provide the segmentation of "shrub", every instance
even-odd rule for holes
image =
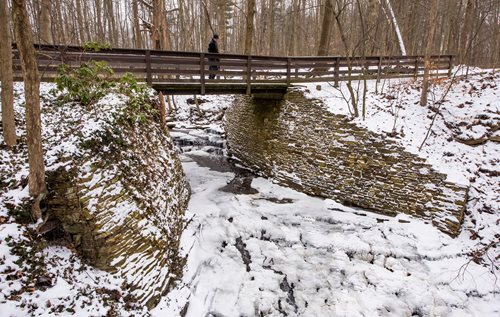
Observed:
[[[109,50],[113,48],[108,44],[106,43],[94,42],[88,42],[83,45],[84,52],[85,51],[93,51],[97,52],[101,50]]]
[[[130,123],[145,123],[157,113],[156,108],[151,104],[149,89],[145,84],[138,83],[135,77],[130,73],[125,73],[117,83],[110,78],[114,75],[113,70],[105,62],[99,61],[91,61],[93,62],[82,64],[79,68],[71,69],[66,65],[61,65],[56,82],[56,91],[64,93],[58,98],[62,102],[78,102],[87,107],[93,104],[110,92],[119,92],[129,98],[125,110],[121,115],[123,119]]]
[[[92,62],[82,64],[79,68],[71,69],[66,65],[62,65],[59,70],[56,82],[57,91],[66,92],[60,97],[63,102],[71,102],[69,101],[79,102],[85,106],[90,106],[108,93],[110,88],[114,87],[114,83],[110,80],[114,73],[112,69],[108,66],[106,62],[98,61],[90,61]]]
[[[129,97],[129,101],[127,103],[126,116],[129,122],[133,123],[135,122],[142,123],[146,123],[148,118],[156,114],[156,109],[151,104],[148,88],[145,84],[138,83],[135,77],[130,73],[126,73],[121,77],[119,87],[118,86],[119,92]]]

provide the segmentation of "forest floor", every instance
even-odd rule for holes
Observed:
[[[157,316],[498,316],[500,312],[499,258],[500,146],[497,141],[500,110],[500,73],[484,73],[455,81],[444,101],[423,108],[418,105],[419,83],[411,80],[394,80],[379,84],[375,95],[375,82],[368,82],[367,119],[357,118],[355,122],[396,140],[449,175],[451,180],[471,185],[468,212],[459,237],[453,239],[420,220],[404,215],[391,218],[303,194],[255,176],[240,166],[235,166],[224,157],[224,132],[221,120],[225,109],[232,104],[232,96],[202,96],[201,114],[188,98],[176,97],[177,109],[172,116],[176,126],[171,133],[182,151],[181,159],[192,189],[192,195],[186,216],[191,221],[182,238],[183,249],[188,261],[182,281],[150,312],[129,306],[119,290],[123,281],[119,277],[85,266],[66,246],[50,245],[40,250],[32,246],[31,225],[20,225],[6,207],[21,206],[21,198],[26,196],[26,158],[12,157],[2,148],[0,152],[1,170],[15,173],[15,180],[0,190],[0,310],[3,316],[49,315],[108,316],[148,315]],[[302,87],[308,96],[322,99],[331,112],[348,113],[345,84],[338,90],[325,83],[319,91],[315,84]],[[434,86],[431,96],[438,102],[450,81],[443,81]],[[16,112],[22,113],[22,85],[16,85]],[[418,150],[436,113],[432,132],[422,150]],[[57,123],[44,121],[44,129],[57,129]],[[43,85],[42,89],[45,93],[51,85]]]

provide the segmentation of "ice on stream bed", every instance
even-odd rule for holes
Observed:
[[[152,313],[156,316],[175,316],[181,313],[187,316],[449,316],[497,316],[500,311],[499,292],[494,275],[487,269],[472,262],[464,255],[462,241],[447,236],[430,225],[403,215],[393,218],[343,206],[333,201],[315,198],[275,184],[263,178],[255,178],[250,185],[259,192],[249,195],[229,193],[220,189],[241,173],[216,170],[196,161],[206,161],[212,156],[200,149],[182,155],[183,165],[192,187],[192,196],[187,215],[193,220],[182,238],[183,247],[189,254],[186,272],[181,285],[169,294]]]

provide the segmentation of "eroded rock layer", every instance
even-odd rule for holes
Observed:
[[[48,182],[49,194],[46,207],[52,218],[48,221],[59,223],[84,259],[96,267],[121,274],[126,282],[126,287],[139,303],[153,307],[180,276],[185,260],[180,254],[179,245],[180,236],[185,226],[184,214],[189,198],[189,187],[168,131],[161,129],[153,111],[141,113],[138,109],[132,109],[124,103],[108,104],[104,101],[89,111],[82,107],[71,105],[46,110],[45,114],[61,121],[61,132],[50,137],[49,144],[60,144],[60,154],[57,162],[49,162]]]

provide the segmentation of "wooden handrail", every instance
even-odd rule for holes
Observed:
[[[36,44],[39,68],[42,72],[42,80],[49,81],[54,79],[60,66],[65,63],[71,68],[78,67],[81,63],[96,60],[106,61],[115,72],[117,76],[127,72],[134,74],[138,80],[152,85],[165,82],[198,83],[203,94],[207,85],[214,83],[240,83],[246,85],[249,94],[253,83],[284,83],[288,85],[296,83],[334,81],[337,86],[339,81],[356,78],[369,78],[408,77],[419,76],[423,73],[424,56],[372,56],[364,57],[320,56],[299,56],[291,57],[204,53],[196,52],[163,51],[142,49],[113,48],[96,51],[86,50],[82,47],[76,46]],[[450,76],[454,55],[431,55],[431,63],[438,76]],[[12,44],[14,74],[19,78],[20,70],[19,54],[16,45]],[[218,70],[209,71],[218,79],[205,79],[211,59],[217,59]]]

